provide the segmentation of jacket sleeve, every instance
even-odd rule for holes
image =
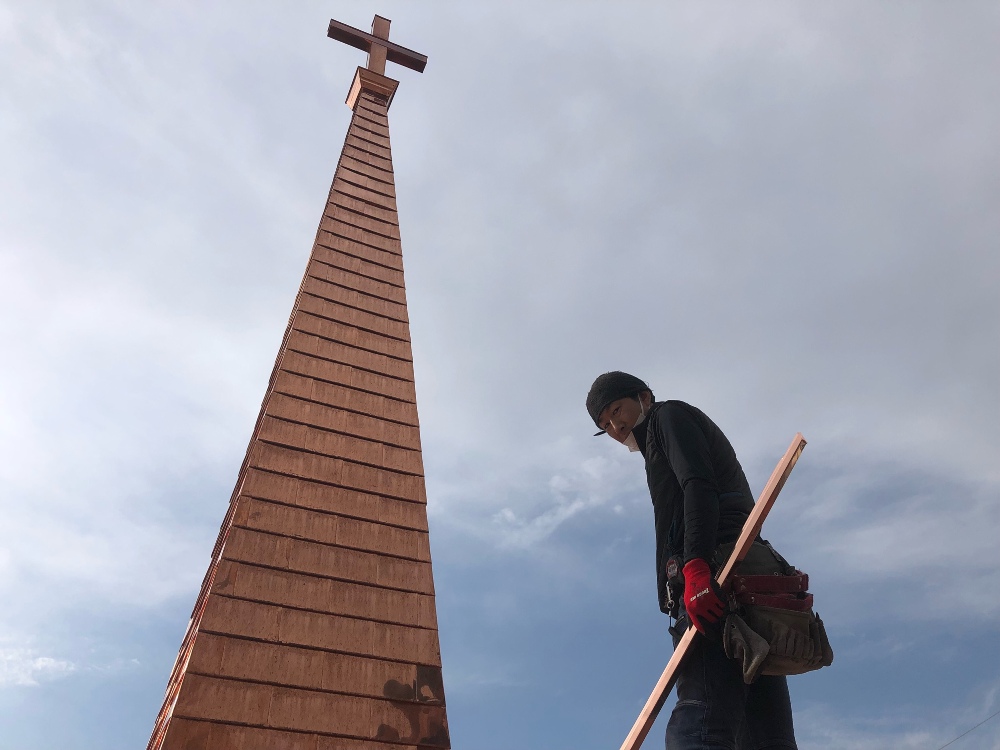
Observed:
[[[684,563],[697,557],[711,562],[715,550],[720,515],[719,502],[719,488],[708,438],[695,416],[687,409],[680,405],[668,403],[659,411],[657,425],[667,459],[683,492],[684,502]]]

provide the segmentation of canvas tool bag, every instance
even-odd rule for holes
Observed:
[[[832,663],[833,653],[822,621],[813,610],[813,597],[808,591],[808,576],[788,564],[767,541],[757,539],[731,579],[730,609],[723,626],[722,639],[726,655],[741,662],[745,683],[750,684],[760,675],[793,675],[815,670]],[[732,543],[717,548],[714,561],[717,568],[724,564],[733,548]]]

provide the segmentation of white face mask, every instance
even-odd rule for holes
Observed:
[[[637,420],[632,430],[623,442],[630,452],[637,452],[640,450],[634,432],[635,427],[639,426],[644,422],[646,415],[640,397],[640,416]]]

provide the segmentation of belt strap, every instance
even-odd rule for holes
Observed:
[[[782,594],[773,595],[754,593],[739,593],[734,597],[739,604],[763,606],[799,611],[808,611],[812,609],[813,603],[813,594],[807,594],[803,599],[792,595]]]
[[[794,575],[736,575],[732,577],[733,592],[737,594],[748,593],[798,593],[808,591],[809,575],[796,570]]]

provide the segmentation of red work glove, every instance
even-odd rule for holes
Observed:
[[[685,608],[692,623],[700,633],[705,634],[707,626],[718,621],[725,612],[725,604],[722,591],[712,576],[708,563],[704,559],[694,558],[687,562],[682,570],[685,582],[684,599]]]

